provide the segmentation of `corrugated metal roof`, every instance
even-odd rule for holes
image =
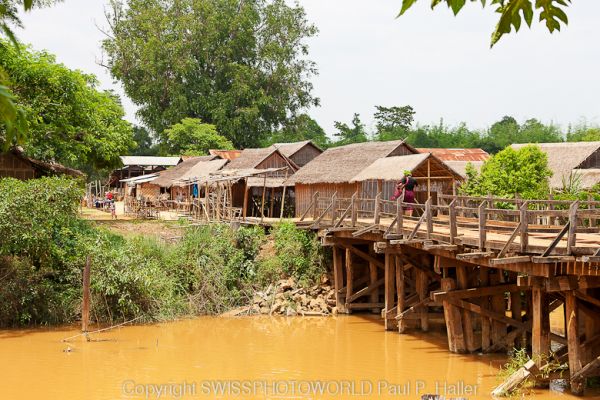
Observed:
[[[228,160],[233,160],[239,157],[241,153],[241,150],[222,150],[212,149],[208,151],[211,155],[220,157],[220,158]]]
[[[482,149],[478,148],[418,148],[417,150],[422,153],[431,153],[435,156],[443,161],[483,161],[487,160],[490,156],[487,152]]]
[[[148,156],[120,156],[122,162],[124,166],[174,166],[178,164],[182,161],[181,157],[170,157]]]
[[[160,175],[158,173],[154,173],[152,174],[142,175],[135,177],[123,179],[120,180],[120,182],[129,182],[142,183],[137,181],[145,181],[148,179],[152,180]]]

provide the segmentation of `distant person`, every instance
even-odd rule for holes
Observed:
[[[113,200],[110,204],[111,219],[117,220],[116,209],[116,204]]]
[[[111,193],[110,191],[106,193],[106,200],[111,201],[112,201],[114,197],[112,193],[112,191]]]
[[[391,199],[393,201],[402,196],[402,192],[404,191],[404,195],[403,202],[413,204],[415,203],[415,196],[414,189],[417,184],[416,179],[412,176],[411,171],[405,170],[404,173],[404,177],[397,183],[395,192]],[[413,211],[413,207],[409,205],[405,208],[407,216],[412,216]]]

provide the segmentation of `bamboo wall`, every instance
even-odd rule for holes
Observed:
[[[581,164],[580,168],[585,169],[596,168],[600,168],[600,151],[597,151],[594,153],[586,160]]]
[[[136,196],[141,196],[147,199],[157,199],[160,195],[160,186],[148,182],[137,185]]]

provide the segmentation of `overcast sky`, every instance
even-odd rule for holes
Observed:
[[[332,135],[334,120],[349,122],[354,112],[360,113],[364,122],[371,128],[375,105],[412,105],[416,112],[415,120],[421,124],[436,123],[442,118],[451,125],[464,121],[472,128],[485,128],[505,115],[511,115],[522,121],[532,117],[566,126],[584,119],[593,124],[600,124],[600,33],[597,23],[600,12],[600,1],[576,1],[568,10],[570,24],[561,32],[550,35],[541,25],[530,30],[525,27],[517,34],[506,35],[493,49],[489,49],[489,38],[497,19],[491,8],[483,10],[478,3],[467,4],[463,13],[456,17],[443,5],[431,12],[428,0],[422,0],[403,17],[395,19],[402,0],[301,0],[309,18],[320,30],[318,36],[310,41],[310,57],[318,64],[319,76],[314,79],[314,94],[321,99],[321,106],[308,112]],[[96,26],[105,26],[104,15],[105,0],[67,0],[63,3],[48,9],[34,11],[23,17],[26,29],[18,32],[19,38],[39,49],[47,49],[70,68],[77,68],[97,75],[103,88],[112,88],[123,94],[119,84],[114,82],[106,70],[97,64],[102,56],[100,41],[103,36]],[[129,121],[135,122],[135,106],[124,97],[123,101]]]

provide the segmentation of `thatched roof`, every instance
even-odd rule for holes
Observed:
[[[349,181],[352,183],[369,180],[374,180],[397,181],[404,177],[404,170],[412,171],[414,177],[419,177],[426,176],[427,162],[429,162],[430,177],[453,177],[461,180],[461,176],[436,157],[429,153],[423,153],[400,156],[388,157],[380,158],[364,169]]]
[[[347,183],[364,169],[378,159],[387,157],[397,149],[402,146],[406,147],[413,153],[417,153],[417,150],[407,145],[402,141],[397,141],[357,143],[328,149],[311,161],[292,176],[287,183],[313,184],[318,183]]]
[[[84,177],[85,175],[82,171],[64,166],[64,165],[54,162],[48,162],[39,160],[29,157],[25,155],[24,150],[20,147],[16,147],[11,150],[12,154],[28,163],[43,176],[48,175],[66,175],[77,178]]]
[[[203,161],[202,157],[194,157],[182,162],[179,164],[169,169],[160,172],[158,177],[151,182],[159,186],[168,188],[173,186],[174,182],[180,180],[182,176],[186,173],[198,163]]]
[[[225,168],[226,170],[249,169],[256,168],[266,159],[276,153],[280,155],[293,169],[297,169],[296,165],[284,155],[274,146],[271,146],[266,148],[250,148],[244,149],[238,157],[230,162]]]
[[[181,175],[178,179],[181,180],[195,180],[199,178],[204,178],[208,177],[212,173],[221,169],[229,162],[229,160],[223,159],[215,159],[208,161],[203,161],[201,160]]]
[[[553,174],[550,180],[550,186],[554,188],[561,188],[563,180],[568,178],[572,170],[577,168],[588,158],[593,154],[600,149],[600,142],[572,142],[550,143],[542,143],[536,144],[547,154],[548,160],[548,165]],[[511,147],[515,149],[523,148],[529,144],[513,144]]]
[[[285,186],[289,186],[288,182],[283,182],[287,179],[279,177],[267,177],[266,180],[262,177],[259,176],[247,177],[247,187],[258,187],[275,188],[279,188]]]
[[[443,161],[486,161],[490,156],[485,150],[478,148],[418,148],[417,151],[424,153],[431,153],[436,157]]]
[[[308,145],[313,147],[322,152],[323,151],[310,140],[306,140],[304,141],[295,142],[287,143],[277,143],[273,144],[274,147],[280,150],[282,154],[284,154],[287,158],[291,157],[303,148]]]

